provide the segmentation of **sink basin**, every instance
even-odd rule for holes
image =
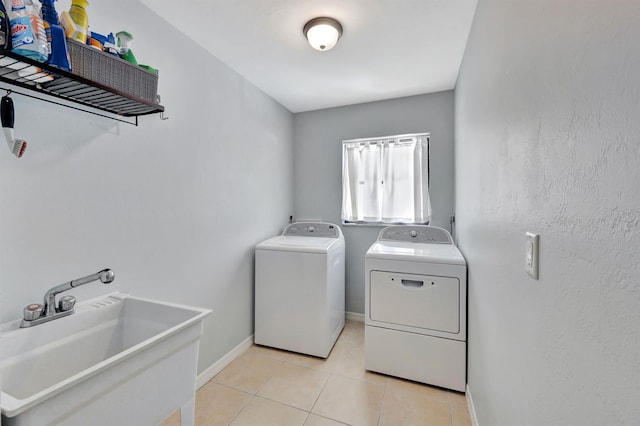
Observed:
[[[0,403],[3,426],[42,425],[46,424],[67,425],[157,425],[176,409],[181,408],[182,425],[193,425],[199,337],[202,333],[202,319],[212,311],[208,310],[143,299],[120,293],[116,293],[76,305],[76,312],[72,315],[29,328],[19,328],[20,320],[0,325],[0,368],[1,386]]]

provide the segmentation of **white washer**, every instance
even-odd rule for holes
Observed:
[[[256,246],[255,293],[255,343],[272,347],[327,358],[345,323],[345,244],[343,234],[336,224],[317,222],[301,222],[288,225],[281,235],[262,242]]]
[[[378,239],[368,250],[365,260],[365,369],[464,392],[466,383],[466,328],[467,273],[466,262],[447,231],[438,227],[405,225],[387,227],[380,232]]]

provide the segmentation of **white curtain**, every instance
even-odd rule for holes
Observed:
[[[429,223],[431,211],[428,189],[428,133],[419,135],[406,135],[365,140],[343,141],[343,194],[342,219],[346,222],[411,223]]]

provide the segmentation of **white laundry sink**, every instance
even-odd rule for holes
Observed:
[[[69,316],[28,328],[19,328],[20,320],[0,325],[0,403],[3,426],[46,425],[157,425],[176,409],[181,408],[183,425],[193,425],[199,337],[202,333],[202,320],[211,310],[171,304],[133,297],[120,292],[76,305],[76,312]]]

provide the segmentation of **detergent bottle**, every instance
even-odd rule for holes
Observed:
[[[64,22],[62,23],[67,37],[72,38],[86,45],[88,30],[88,17],[86,8],[90,3],[86,0],[72,0],[72,4],[68,13],[68,15],[73,23],[73,29],[71,29],[69,25]]]
[[[134,65],[138,65],[137,60],[131,48],[131,44],[133,40],[133,36],[129,32],[125,31],[121,31],[116,33],[117,43],[119,50],[119,54],[121,58],[133,64]]]
[[[45,29],[48,42],[50,46],[50,53],[48,63],[51,65],[66,71],[71,71],[70,62],[66,40],[65,32],[59,24],[59,18],[54,6],[55,0],[41,0],[42,7],[41,10],[43,19],[45,23]]]

